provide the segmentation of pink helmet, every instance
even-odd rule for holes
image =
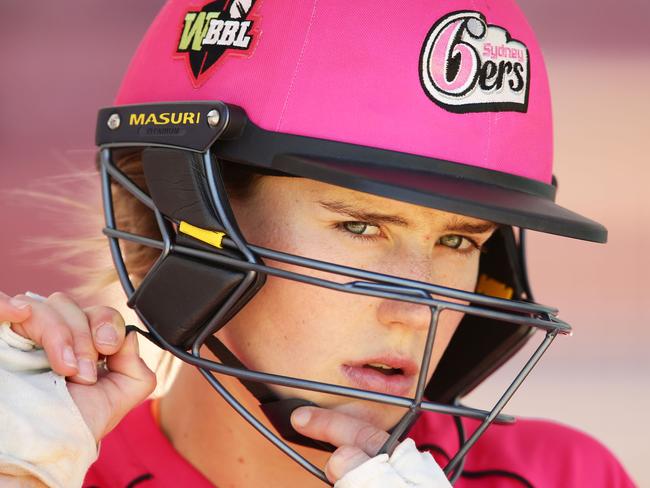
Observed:
[[[348,292],[425,304],[434,312],[440,308],[461,310],[465,316],[428,385],[410,405],[412,412],[431,410],[486,419],[445,469],[457,477],[459,462],[506,402],[501,400],[490,414],[458,406],[454,401],[471,390],[522,346],[535,328],[545,330],[546,338],[504,398],[508,399],[555,336],[571,328],[556,317],[556,309],[533,303],[525,272],[522,233],[517,241],[512,226],[598,242],[606,241],[606,230],[599,224],[556,205],[552,173],[552,132],[549,87],[541,52],[530,26],[513,0],[413,0],[409,2],[224,0],[210,2],[170,0],[156,18],[135,55],[114,106],[99,111],[98,130],[109,241],[120,277],[132,305],[156,342],[190,364],[239,377],[253,393],[283,436],[304,443],[288,425],[288,414],[301,400],[277,400],[260,382],[377,399],[379,394],[249,371],[212,336],[263,286],[265,276],[280,274],[262,260],[268,258],[351,277],[356,281],[343,285],[283,271],[282,277]],[[490,220],[504,225],[488,243],[488,253],[482,258],[478,293],[468,293],[316,261],[248,245],[232,221],[218,166],[223,160],[248,165],[263,173],[302,176],[415,204]],[[161,242],[120,231],[113,215],[111,183],[122,185],[155,212],[163,238]],[[163,254],[138,288],[131,283],[118,242],[120,238],[163,249]],[[132,182],[112,163],[112,150],[128,146],[140,147],[148,194]],[[219,364],[201,359],[198,351],[205,342],[225,363]],[[386,448],[410,425],[407,417],[394,431]],[[278,446],[283,442],[241,413]],[[295,459],[319,477],[324,475],[296,454]],[[230,402],[220,383],[206,373],[206,378]]]
[[[389,2],[276,2],[250,0],[203,2],[168,1],[146,35],[131,64],[115,102],[120,105],[159,102],[216,100],[243,107],[251,122],[265,131],[328,140],[429,158],[388,166],[396,171],[403,170],[399,183],[415,192],[437,191],[438,197],[434,199],[411,195],[409,201],[547,232],[601,242],[607,237],[603,227],[554,204],[554,189],[550,187],[552,167],[551,105],[546,71],[539,46],[523,14],[513,1],[413,1],[403,6]],[[353,160],[332,169],[322,162],[322,171],[350,172],[351,176],[376,180],[377,185],[396,183],[393,171],[379,171],[371,164]],[[421,172],[449,174],[478,183],[479,187],[462,196]],[[480,187],[481,183],[493,184],[488,188]]]

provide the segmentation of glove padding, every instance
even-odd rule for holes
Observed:
[[[440,467],[428,452],[420,452],[412,439],[408,438],[396,447],[392,455],[382,454],[374,457],[349,472],[336,482],[335,488],[451,488],[449,481]]]

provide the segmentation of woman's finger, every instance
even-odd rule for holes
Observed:
[[[100,354],[107,356],[113,355],[121,348],[125,338],[125,324],[124,320],[119,312],[111,307],[101,306],[95,306],[84,309],[84,311],[89,323],[95,347]]]
[[[97,383],[93,385],[68,384],[68,389],[96,440],[100,440],[135,406],[144,400],[153,390],[156,384],[155,375],[146,365],[139,356],[136,333],[130,333],[124,340],[120,349],[113,355],[106,357],[106,365],[107,371],[100,373]]]
[[[311,438],[327,442],[335,446],[355,446],[370,456],[375,456],[388,438],[389,434],[367,422],[342,413],[327,409],[315,407],[301,407],[294,411],[291,418],[292,425],[300,433]]]
[[[106,358],[106,365],[109,373],[100,380],[105,390],[107,397],[121,417],[152,393],[156,385],[156,377],[139,355],[138,337],[136,332],[131,332],[127,336],[121,349],[115,354]]]
[[[73,338],[73,348],[78,364],[78,373],[70,377],[69,380],[86,384],[92,384],[96,382],[97,378],[97,366],[98,352],[95,346],[87,317],[78,304],[69,296],[60,292],[56,292],[49,296],[43,303],[52,307],[63,319],[69,328]]]
[[[10,297],[0,291],[0,322],[8,321],[12,323],[21,323],[29,317],[31,313],[31,307],[29,302],[15,298]]]
[[[30,304],[31,313],[27,319],[20,323],[12,325],[12,329],[17,333],[31,340],[39,346],[43,348],[53,371],[63,376],[72,376],[78,373],[78,364],[73,347],[74,343],[72,332],[62,316],[53,308],[47,304],[25,295],[18,295],[14,298]]]
[[[354,469],[370,459],[370,456],[357,447],[351,446],[341,446],[332,455],[328,461],[324,470],[326,475],[330,482],[335,483],[350,471]]]

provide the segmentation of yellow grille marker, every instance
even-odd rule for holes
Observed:
[[[223,232],[213,231],[200,228],[192,225],[182,220],[179,227],[179,231],[220,249],[222,248],[222,239],[226,234]]]
[[[484,274],[481,274],[476,288],[476,292],[485,295],[499,298],[512,299],[514,292],[514,290],[503,283]]]

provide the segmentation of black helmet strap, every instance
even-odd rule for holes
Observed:
[[[330,444],[314,440],[299,433],[291,426],[290,417],[294,410],[303,406],[319,406],[306,400],[296,398],[280,399],[266,384],[243,379],[239,379],[243,386],[258,400],[260,407],[273,426],[284,439],[300,445],[333,452],[336,448]],[[228,366],[245,370],[249,369],[214,335],[206,339],[205,344],[212,353],[220,359],[222,363]]]

